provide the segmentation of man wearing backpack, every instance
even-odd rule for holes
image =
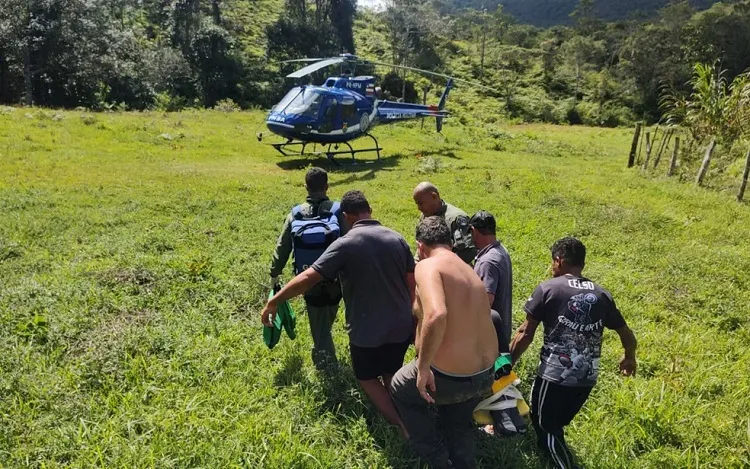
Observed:
[[[272,286],[277,290],[278,280],[291,254],[293,254],[293,271],[296,276],[311,266],[333,241],[344,235],[347,229],[338,202],[331,201],[327,196],[328,184],[327,171],[313,166],[307,173],[305,179],[308,194],[306,202],[293,208],[286,218],[274,251],[270,272]],[[304,295],[313,340],[312,361],[318,369],[323,370],[337,363],[331,330],[336,317],[341,297],[341,288],[337,279],[321,282]]]

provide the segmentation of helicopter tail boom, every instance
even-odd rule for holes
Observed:
[[[444,110],[449,93],[453,85],[453,79],[449,79],[439,102],[438,108],[439,112]],[[442,130],[443,122],[443,117],[436,117],[436,129],[439,134]]]
[[[444,110],[440,110],[438,106],[430,105],[425,105],[406,103],[387,101],[380,101],[376,104],[377,110],[378,121],[383,124],[418,118],[428,117],[443,118],[448,116],[448,112]]]

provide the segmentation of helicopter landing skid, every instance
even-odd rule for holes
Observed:
[[[357,164],[355,155],[359,153],[376,152],[378,163],[380,160],[380,152],[382,149],[379,145],[377,139],[369,133],[363,135],[373,139],[375,145],[373,148],[359,149],[355,150],[348,142],[326,144],[319,144],[323,147],[327,147],[325,151],[316,151],[318,144],[313,143],[313,151],[306,152],[307,146],[312,144],[310,142],[298,141],[290,141],[283,143],[275,143],[271,144],[276,150],[284,156],[326,156],[330,161],[339,166],[345,165],[335,158],[340,155],[350,155],[352,160],[346,159],[348,165],[353,165]],[[345,150],[338,150],[339,145],[345,145],[349,148]]]

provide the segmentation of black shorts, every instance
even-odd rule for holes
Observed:
[[[411,339],[401,343],[385,344],[381,346],[372,348],[366,347],[359,347],[350,343],[350,351],[353,370],[356,378],[361,381],[373,380],[385,375],[394,375],[403,365],[405,355],[411,343]]]

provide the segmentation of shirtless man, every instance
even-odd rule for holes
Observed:
[[[445,221],[439,215],[422,219],[417,228],[416,235],[421,262],[416,265],[415,273],[417,293],[414,308],[418,321],[416,343],[418,358],[401,368],[392,379],[391,394],[416,451],[433,468],[453,467],[458,468],[475,468],[473,410],[480,400],[490,393],[494,377],[494,363],[498,355],[498,344],[490,313],[490,303],[483,284],[471,267],[462,261],[451,249],[451,233]],[[429,406],[436,405],[440,420],[440,426],[434,421]]]

